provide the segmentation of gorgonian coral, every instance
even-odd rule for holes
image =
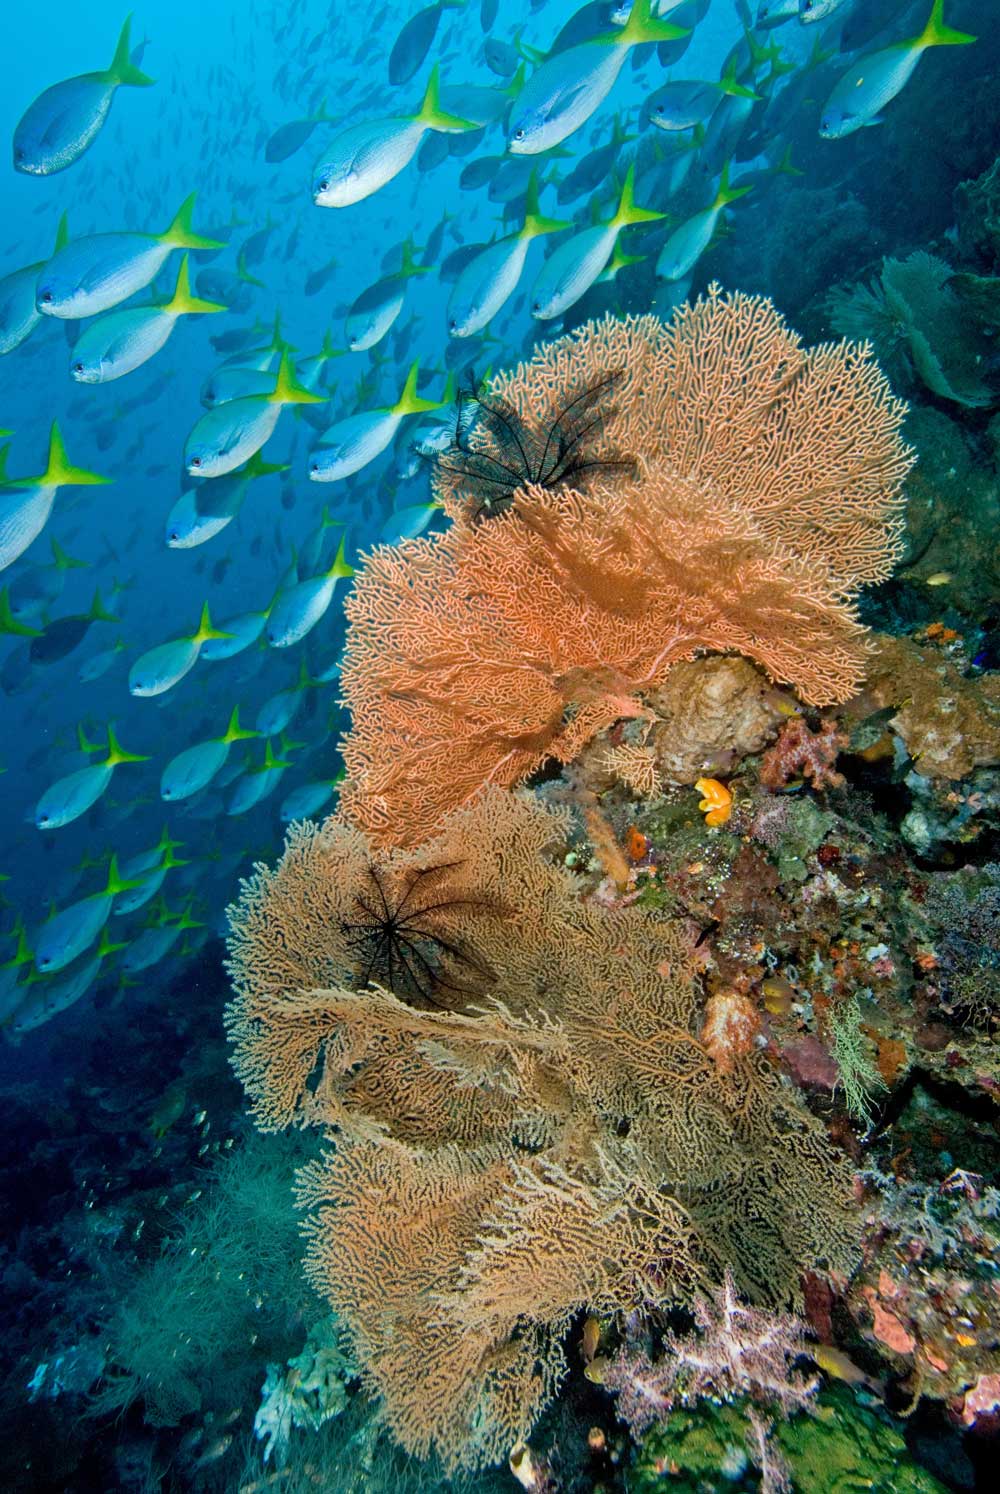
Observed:
[[[845,1269],[852,1259],[855,1231],[851,1168],[792,1090],[750,1045],[730,1045],[723,1064],[701,1036],[707,1016],[693,976],[690,942],[680,926],[632,907],[608,909],[583,901],[573,875],[544,853],[568,833],[568,817],[495,787],[449,818],[436,839],[378,862],[386,886],[407,886],[420,866],[450,868],[450,935],[493,979],[463,1010],[423,1010],[378,985],[351,985],[356,966],[339,924],[376,853],[343,820],[293,828],[279,867],[258,869],[232,913],[231,968],[237,993],[227,1016],[236,1066],[261,1127],[314,1123],[337,1137],[325,1156],[299,1174],[299,1199],[308,1210],[306,1274],[335,1311],[353,1357],[397,1438],[416,1456],[436,1447],[450,1468],[500,1461],[529,1431],[567,1373],[563,1342],[574,1314],[654,1313],[726,1283],[760,1305],[798,1300],[803,1269]]]
[[[364,562],[346,606],[349,628],[342,683],[354,724],[342,747],[349,774],[341,799],[347,815],[380,843],[413,844],[488,781],[512,787],[550,757],[570,762],[593,736],[619,718],[637,716],[676,662],[703,652],[743,654],[813,704],[843,700],[864,672],[865,635],[851,599],[859,585],[888,576],[900,548],[900,486],[912,460],[898,433],[903,411],[865,348],[847,343],[804,350],[767,299],[722,294],[714,286],[706,299],[681,309],[668,325],[651,316],[593,323],[537,351],[531,362],[492,380],[487,398],[509,426],[540,431],[563,409],[585,408],[587,472],[505,490],[501,513],[482,524],[484,461],[495,457],[499,432],[467,433],[468,467],[448,459],[438,476],[438,491],[453,521],[446,533],[377,550]]]

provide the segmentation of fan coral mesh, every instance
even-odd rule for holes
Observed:
[[[613,397],[587,438],[593,463],[631,454],[629,470],[594,468],[580,487],[527,484],[490,523],[477,523],[454,473],[439,475],[439,492],[454,522],[446,533],[377,550],[367,558],[345,607],[350,624],[342,679],[354,726],[342,745],[349,776],[341,799],[347,816],[380,843],[416,843],[487,782],[512,787],[550,757],[569,762],[596,733],[620,718],[647,714],[642,696],[660,685],[674,663],[702,652],[742,653],[813,704],[845,699],[862,677],[866,643],[851,597],[860,584],[888,576],[900,547],[900,486],[912,460],[898,433],[903,412],[864,347],[845,343],[805,351],[768,300],[738,295],[723,297],[714,286],[706,299],[682,309],[668,326],[651,316],[593,323],[538,351],[531,362],[493,380],[490,392],[521,420],[545,419],[576,393],[614,375]]]
[[[307,1274],[337,1313],[353,1355],[395,1436],[417,1456],[437,1448],[449,1469],[497,1462],[528,1432],[566,1374],[562,1341],[573,1314],[584,1308],[603,1314],[650,1310],[722,1284],[728,1267],[738,1290],[759,1303],[796,1301],[802,1269],[847,1267],[856,1240],[850,1169],[790,1088],[755,1054],[737,1055],[724,1073],[698,1038],[705,1017],[692,976],[689,942],[679,927],[632,908],[606,909],[582,902],[573,875],[541,854],[567,834],[567,816],[495,787],[449,818],[439,837],[417,851],[391,853],[389,867],[453,864],[467,900],[455,912],[456,930],[496,981],[467,1011],[420,1010],[379,986],[354,989],[336,983],[353,969],[336,921],[372,851],[342,822],[293,827],[284,859],[275,871],[259,869],[232,912],[231,970],[237,991],[227,1017],[236,1068],[263,1128],[315,1123],[336,1136],[334,1147],[300,1174],[299,1199],[307,1210]],[[504,916],[490,916],[502,888]]]

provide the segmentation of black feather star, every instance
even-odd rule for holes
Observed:
[[[468,499],[474,521],[495,517],[509,509],[517,492],[530,484],[553,490],[579,484],[586,474],[597,469],[634,468],[634,460],[614,454],[599,455],[601,434],[614,409],[612,398],[615,386],[625,370],[618,369],[592,381],[560,407],[549,421],[536,424],[524,419],[510,401],[475,388],[460,393],[454,438],[438,457],[439,469],[460,480],[458,485]]]
[[[367,868],[368,887],[355,896],[356,919],[341,922],[341,931],[358,961],[357,976],[359,990],[377,983],[407,1002],[422,1002],[445,1009],[463,1005],[469,996],[482,992],[496,979],[490,967],[448,928],[451,913],[470,908],[493,912],[502,911],[483,900],[454,894],[440,884],[442,876],[459,868],[460,862],[435,865],[407,873],[401,889],[396,891],[380,867],[369,861]]]

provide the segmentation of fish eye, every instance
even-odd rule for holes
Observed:
[[[193,467],[201,467],[201,459],[197,457],[192,457],[190,464]]]
[[[52,302],[53,296],[52,292],[49,290],[44,290],[41,294],[40,298],[44,303],[48,304]]]
[[[84,363],[77,361],[79,362],[74,363],[73,368],[75,373],[82,373],[84,370]]]
[[[523,140],[526,133],[524,127],[518,127],[513,133],[513,140]]]
[[[318,191],[324,192],[329,189],[330,183],[328,179],[322,178],[318,184]]]
[[[448,324],[449,326],[449,331],[453,333],[457,330],[458,324],[456,319],[450,319]]]

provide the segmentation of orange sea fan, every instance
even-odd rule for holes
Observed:
[[[350,625],[342,685],[355,722],[343,748],[349,777],[341,798],[346,813],[376,839],[405,845],[419,840],[487,781],[511,787],[550,757],[570,762],[591,737],[620,718],[647,714],[643,700],[676,661],[707,651],[745,654],[812,704],[849,697],[862,674],[866,638],[850,599],[859,584],[888,575],[899,549],[899,488],[912,459],[897,433],[904,412],[864,348],[842,343],[805,352],[767,299],[738,295],[724,297],[713,287],[707,298],[681,310],[668,326],[651,317],[594,323],[541,350],[530,363],[495,379],[490,389],[526,422],[545,423],[581,389],[614,372],[613,394],[590,436],[594,456],[628,454],[629,467],[593,468],[581,490],[528,485],[503,514],[477,523],[452,473],[438,486],[454,522],[445,534],[373,552],[345,606]]]

